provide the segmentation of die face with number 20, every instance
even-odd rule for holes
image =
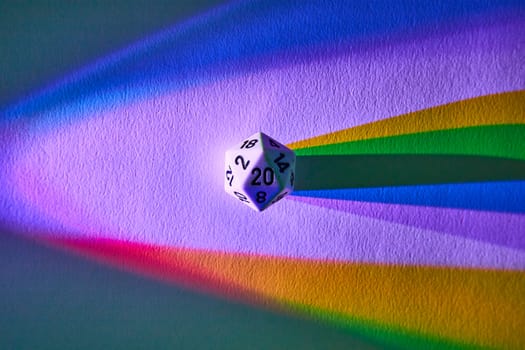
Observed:
[[[296,157],[293,151],[267,135],[259,132],[244,140],[226,152],[225,173],[225,190],[239,201],[258,211],[262,211],[292,192],[294,186]]]

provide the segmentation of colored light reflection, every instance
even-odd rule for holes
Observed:
[[[524,324],[524,308],[523,180],[500,181],[320,190],[304,190],[261,215],[243,207],[222,193],[223,152],[232,141],[261,130],[299,148],[303,155],[421,154],[487,156],[523,160],[523,143],[520,139],[523,121],[523,48],[515,43],[525,35],[525,22],[520,20],[521,3],[503,2],[414,6],[385,4],[372,10],[364,3],[333,2],[328,6],[250,2],[175,31],[169,31],[110,60],[101,62],[57,87],[2,111],[8,120],[0,129],[0,166],[0,219],[20,232],[127,269],[250,302],[283,305],[325,315],[373,337],[382,337],[393,344],[424,344],[520,347],[519,326]],[[508,135],[514,136],[511,145],[504,142]]]
[[[222,295],[230,295],[232,285],[242,301],[248,295],[252,296],[252,302],[259,303],[264,299],[267,306],[278,309],[281,305],[322,317],[328,321],[342,324],[373,339],[406,348],[417,348],[421,346],[456,347],[463,345],[519,347],[522,342],[518,327],[525,322],[525,315],[522,311],[525,306],[525,274],[518,272],[459,268],[454,269],[416,266],[395,266],[313,261],[227,253],[149,246],[103,240],[79,240],[57,239],[52,243],[102,260],[164,279],[188,283],[197,283],[202,290],[219,288]],[[484,328],[490,319],[491,333],[480,334],[478,330]],[[502,338],[494,339],[493,334],[497,334]]]

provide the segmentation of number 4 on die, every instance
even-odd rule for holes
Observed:
[[[226,151],[224,187],[226,192],[242,203],[258,211],[262,211],[292,192],[294,185],[296,156],[292,150],[263,133],[259,132],[243,140],[235,146]]]

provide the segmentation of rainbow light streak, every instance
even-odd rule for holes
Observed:
[[[315,1],[303,1],[299,3],[282,1],[251,1],[223,8],[131,47],[129,51],[113,55],[91,67],[27,100],[9,107],[2,112],[7,116],[15,119],[45,112],[53,113],[55,121],[59,113],[70,113],[102,110],[115,103],[131,102],[135,98],[190,87],[234,75],[281,66],[289,61],[299,63],[307,59],[317,60],[319,53],[325,58],[328,52],[339,55],[348,51],[348,45],[374,48],[410,38],[415,41],[430,36],[454,33],[459,29],[475,29],[515,21],[520,24],[523,9],[519,0],[489,2],[457,3],[450,1],[443,3],[424,3],[408,1],[389,2],[381,1],[371,4],[367,1],[354,1],[350,4],[343,1],[333,1],[321,4]],[[517,33],[511,30],[510,35],[499,35],[496,43],[488,38],[479,38],[492,46],[499,45],[504,48],[509,38],[513,43]],[[438,38],[434,43],[437,47],[442,44]],[[275,62],[275,54],[284,56]]]
[[[284,306],[336,323],[384,345],[408,348],[430,347],[435,348],[462,348],[474,345],[518,348],[522,343],[520,327],[525,321],[524,307],[525,276],[522,272],[472,269],[411,266],[395,266],[313,261],[309,260],[277,258],[254,255],[220,253],[177,248],[165,248],[104,240],[84,240],[58,239],[51,242],[82,254],[86,254],[106,262],[148,273],[162,279],[186,284],[199,283],[201,289],[206,290],[220,288],[223,295],[231,295],[231,286],[235,286],[238,298],[275,309]],[[479,333],[484,327],[489,327],[490,333]]]
[[[392,204],[385,203],[385,192],[382,193],[382,198],[377,202],[371,201],[353,201],[348,199],[351,195],[348,190],[344,200],[319,198],[302,196],[294,196],[293,199],[307,204],[321,206],[336,210],[345,211],[355,215],[365,216],[430,230],[492,243],[521,250],[525,249],[525,236],[521,233],[525,232],[525,216],[521,214],[494,213],[493,211],[485,211],[435,207],[429,206]],[[343,191],[327,191],[324,193],[331,193],[331,198],[334,198]],[[503,192],[504,199],[509,200],[511,191]],[[482,197],[478,194],[475,198],[468,198],[472,201],[478,200]],[[485,194],[489,196],[499,192],[495,191]],[[459,189],[451,187],[449,193]],[[478,184],[477,189],[483,190],[482,186]],[[514,183],[509,183],[507,187],[512,187]],[[442,197],[447,195],[441,192]],[[431,187],[425,187],[426,191]],[[522,197],[515,200],[521,200]]]
[[[333,1],[327,3],[253,2],[234,5],[163,33],[98,63],[30,98],[1,110],[0,134],[0,204],[0,223],[37,239],[125,269],[273,309],[300,311],[355,331],[374,342],[406,348],[487,346],[516,348],[525,347],[520,331],[525,325],[525,152],[523,137],[525,130],[525,42],[525,7],[522,1],[424,3],[407,1],[377,3]],[[232,140],[238,140],[260,129],[297,149],[298,162],[314,170],[298,175],[298,191],[262,215],[240,205],[222,192],[223,153]],[[314,162],[331,162],[332,175],[315,170]],[[367,164],[368,173],[350,164]]]

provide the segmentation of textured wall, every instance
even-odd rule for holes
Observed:
[[[223,7],[104,58],[34,95],[2,109],[0,145],[0,221],[6,227],[39,240],[132,271],[247,303],[307,315],[348,330],[374,345],[410,347],[483,346],[518,348],[525,346],[519,331],[525,326],[525,106],[525,7],[520,1],[475,2],[331,2],[246,2]],[[298,151],[297,186],[294,195],[259,214],[223,193],[224,150],[260,129]]]

